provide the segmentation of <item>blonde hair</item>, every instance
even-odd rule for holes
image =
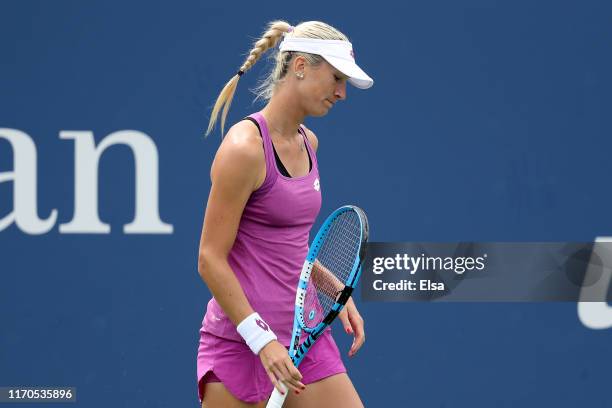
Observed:
[[[218,96],[213,108],[206,133],[207,136],[214,128],[221,110],[221,132],[223,136],[226,118],[241,74],[247,72],[260,58],[263,53],[269,49],[275,48],[282,36],[302,38],[310,38],[349,41],[345,35],[333,27],[325,23],[317,21],[310,21],[301,23],[295,27],[284,21],[280,20],[269,23],[261,39],[255,42],[246,60],[235,75],[228,81]],[[318,55],[292,51],[280,52],[276,50],[272,57],[275,61],[274,66],[265,79],[255,88],[256,99],[270,100],[277,85],[281,82],[288,70],[289,63],[295,55],[303,56],[309,64],[316,66],[322,62],[323,58]]]

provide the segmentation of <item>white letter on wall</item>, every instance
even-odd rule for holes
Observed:
[[[585,284],[581,289],[580,298],[578,304],[578,316],[581,322],[587,327],[591,329],[608,329],[612,327],[612,309],[607,302],[607,296],[612,276],[612,269],[609,268],[612,264],[612,252],[610,248],[612,244],[612,237],[597,237],[593,249],[601,259],[601,266],[589,263],[585,276],[585,282],[595,282],[590,284]]]
[[[0,137],[8,141],[12,147],[14,160],[14,172],[0,172],[0,182],[13,181],[14,190],[13,197],[13,211],[0,220],[0,231],[4,230],[14,221],[23,232],[34,235],[43,234],[49,231],[55,224],[57,217],[57,210],[53,209],[49,217],[45,220],[39,219],[37,209],[37,154],[35,144],[27,134],[16,129],[0,128]]]
[[[136,204],[134,221],[124,226],[124,233],[169,234],[173,232],[173,225],[162,222],[159,217],[158,200],[158,154],[156,146],[149,136],[141,132],[132,130],[125,130],[112,133],[103,139],[96,148],[94,141],[93,133],[89,131],[60,131],[60,139],[73,139],[75,143],[75,213],[73,218],[69,223],[60,225],[59,230],[63,233],[110,233],[110,225],[101,222],[98,215],[98,174],[99,160],[104,151],[109,147],[116,144],[123,144],[128,146],[132,151],[135,160],[136,192]]]

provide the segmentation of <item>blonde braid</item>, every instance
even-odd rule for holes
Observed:
[[[224,135],[224,127],[226,119],[240,76],[252,68],[252,67],[260,58],[265,51],[276,46],[283,34],[289,32],[292,28],[289,23],[279,20],[269,23],[267,29],[260,39],[255,43],[246,60],[235,75],[228,81],[220,93],[216,101],[212,111],[208,127],[205,135],[207,136],[213,129],[216,123],[218,117],[219,111],[223,108],[221,119],[221,134]]]

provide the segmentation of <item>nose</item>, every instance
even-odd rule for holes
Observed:
[[[342,81],[338,81],[334,92],[334,96],[339,100],[345,100],[346,98],[346,80],[340,80]]]

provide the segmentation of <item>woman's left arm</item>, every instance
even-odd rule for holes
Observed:
[[[354,356],[364,343],[365,341],[364,321],[357,309],[352,297],[350,297],[345,306],[338,316],[347,334],[350,334],[354,336],[353,342],[348,354],[349,357]]]

